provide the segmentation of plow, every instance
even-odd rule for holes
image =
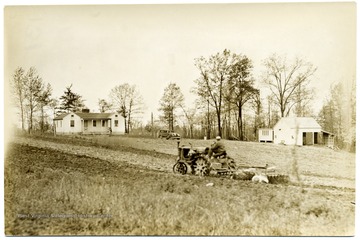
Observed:
[[[276,173],[276,167],[266,164],[263,166],[249,166],[238,164],[237,165],[234,159],[226,154],[220,157],[213,158],[209,156],[210,147],[193,147],[192,144],[179,146],[181,142],[177,141],[178,155],[174,165],[173,166],[173,172],[175,173],[184,175],[189,173],[193,175],[202,176],[228,176],[232,179],[243,180],[250,180],[255,182],[274,183],[274,184],[281,183],[285,183],[289,182],[289,178],[287,175]]]

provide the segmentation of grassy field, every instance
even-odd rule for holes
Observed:
[[[233,180],[228,178],[186,176],[151,170],[145,167],[132,165],[122,161],[114,162],[67,153],[51,149],[18,144],[13,142],[8,147],[5,159],[5,235],[190,235],[283,236],[320,236],[353,235],[355,226],[355,189],[347,187],[310,185],[302,184],[261,184],[248,181]],[[297,158],[299,171],[303,177],[312,177],[316,180],[323,178],[352,181],[355,177],[353,155],[320,148],[308,148],[312,154],[308,153],[305,147],[294,150],[290,147],[250,143],[226,142],[230,153],[240,162],[258,165],[267,162],[279,166],[281,171],[293,171],[291,159]],[[131,152],[136,156],[156,154],[154,150],[170,158],[176,154],[176,142],[156,139],[143,139],[105,136],[92,138],[69,138],[61,137],[44,139],[57,142],[86,145],[98,149],[104,147]],[[209,144],[210,141],[195,141],[195,145]],[[280,164],[282,160],[288,158],[288,162]],[[317,157],[319,162],[312,163]]]

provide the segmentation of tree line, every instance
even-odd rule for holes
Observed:
[[[244,116],[245,111],[255,117],[252,126],[254,134],[259,127],[272,127],[280,117],[289,116],[292,112],[297,116],[307,116],[311,113],[310,104],[313,97],[313,90],[308,87],[316,68],[310,63],[298,58],[291,62],[286,59],[275,54],[264,60],[263,63],[266,69],[260,79],[255,79],[253,75],[253,61],[244,54],[236,54],[226,49],[207,58],[203,57],[195,58],[195,66],[199,71],[199,76],[195,81],[193,91],[198,97],[195,108],[200,109],[204,112],[201,120],[194,120],[194,110],[183,108],[183,96],[178,86],[172,82],[164,91],[164,95],[160,101],[160,109],[163,113],[162,119],[169,123],[169,129],[173,131],[174,109],[178,108],[182,110],[190,129],[190,136],[192,132],[193,123],[201,123],[205,137],[210,138],[213,134],[241,140],[246,140]],[[268,111],[264,110],[265,100],[261,97],[259,85],[264,85],[270,92],[267,99]]]
[[[326,99],[320,112],[316,115],[311,108],[315,94],[313,89],[309,87],[317,68],[303,59],[297,58],[289,60],[285,57],[274,54],[262,61],[264,69],[260,77],[256,78],[253,74],[253,62],[247,55],[226,50],[206,57],[202,56],[194,60],[194,65],[200,74],[194,81],[192,92],[198,96],[192,107],[185,106],[185,100],[180,88],[177,84],[172,82],[166,87],[160,100],[158,109],[161,114],[158,119],[147,124],[144,129],[150,132],[162,128],[166,128],[173,131],[181,131],[182,136],[191,138],[204,137],[210,138],[219,135],[227,139],[248,140],[255,140],[257,128],[267,127],[271,128],[281,117],[292,116],[310,116],[315,117],[324,129],[336,134],[338,145],[345,147],[354,145],[355,139],[355,111],[356,99],[355,92],[349,92],[348,102],[342,101],[342,94],[344,87],[341,82],[331,87],[330,96]],[[20,67],[15,70],[11,83],[11,88],[14,102],[19,112],[21,128],[29,133],[35,128],[43,132],[51,128],[51,123],[44,121],[46,109],[51,109],[54,116],[71,111],[76,112],[87,108],[81,95],[74,92],[71,85],[66,87],[63,95],[58,98],[53,98],[51,85],[44,82],[33,66],[27,71]],[[144,101],[136,86],[127,83],[114,86],[110,91],[107,99],[103,98],[98,99],[99,112],[118,112],[125,120],[125,132],[129,133],[142,124],[137,124],[137,119],[144,110]]]
[[[40,129],[43,131],[45,128],[45,120],[44,122],[45,113],[44,108],[51,105],[52,101],[51,97],[52,89],[50,84],[45,84],[41,77],[37,73],[36,69],[32,67],[27,71],[20,67],[15,70],[12,80],[11,85],[11,91],[15,105],[18,107],[21,123],[21,129],[25,132],[25,123],[27,123],[27,130],[30,134],[34,127],[34,117],[35,113],[40,112]]]
[[[32,67],[26,72],[22,67],[18,67],[14,73],[10,83],[12,96],[12,103],[18,110],[20,121],[22,131],[27,132],[30,134],[35,130],[42,132],[51,130],[53,124],[45,120],[47,111],[51,110],[53,118],[62,114],[72,112],[80,112],[87,108],[85,104],[85,99],[79,94],[74,92],[71,85],[66,87],[62,95],[58,98],[52,97],[52,88],[50,84],[44,82],[37,72],[36,68]],[[99,112],[103,113],[108,112],[117,112],[123,116],[125,120],[125,132],[129,134],[135,116],[142,112],[143,100],[135,86],[125,83],[112,88],[109,94],[109,100],[102,99],[98,99]]]
[[[295,116],[300,117],[313,117],[317,120],[324,130],[334,133],[337,146],[351,150],[355,148],[356,105],[355,78],[351,86],[344,86],[343,81],[331,87],[330,96],[325,101],[319,113],[315,113],[312,108],[315,92],[310,86],[317,68],[311,63],[300,58],[290,59],[274,54],[265,59],[262,63],[265,69],[257,80],[253,74],[253,61],[244,54],[236,54],[226,49],[210,56],[196,58],[194,63],[199,72],[199,77],[194,82],[193,92],[198,96],[193,108],[185,108],[183,95],[179,87],[174,83],[170,83],[164,90],[159,109],[162,113],[160,121],[166,124],[168,130],[174,130],[174,125],[187,137],[209,138],[219,135],[228,139],[247,140],[256,140],[256,131],[260,128],[272,128],[281,117]],[[261,94],[263,90],[268,90],[269,94]],[[146,128],[150,131],[151,127],[149,122]]]

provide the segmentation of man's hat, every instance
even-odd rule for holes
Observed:
[[[217,136],[216,139],[219,140],[222,138],[219,136]]]

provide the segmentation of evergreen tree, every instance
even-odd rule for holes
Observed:
[[[84,107],[85,109],[84,101],[81,95],[74,93],[71,89],[72,85],[68,86],[70,87],[66,87],[66,90],[65,90],[63,95],[60,98],[61,103],[60,104],[60,109],[64,112],[74,112],[81,111]]]

